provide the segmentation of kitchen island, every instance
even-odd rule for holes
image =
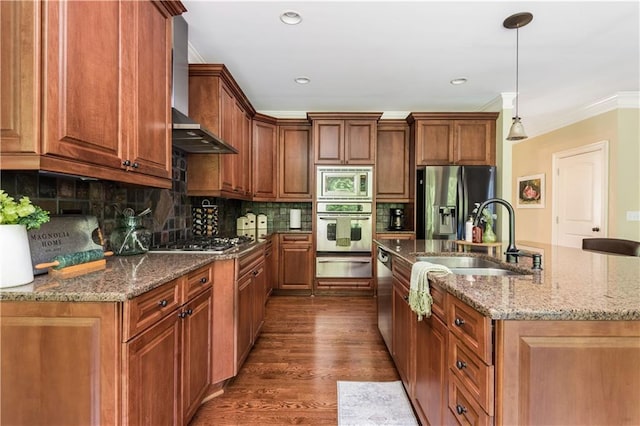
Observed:
[[[640,424],[640,313],[640,258],[609,255],[568,248],[519,242],[518,247],[542,253],[542,271],[531,271],[531,259],[521,259],[519,265],[503,264],[505,268],[527,273],[523,275],[493,276],[461,275],[429,276],[433,299],[432,316],[419,322],[402,299],[408,290],[411,265],[422,255],[468,256],[457,252],[452,241],[414,241],[393,239],[375,242],[393,254],[394,310],[402,326],[395,327],[392,354],[415,409],[423,423],[440,424],[458,423],[510,425],[515,424]],[[470,254],[486,258],[487,254]]]

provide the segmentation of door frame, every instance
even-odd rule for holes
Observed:
[[[602,164],[603,177],[602,182],[602,199],[601,212],[602,216],[601,233],[602,237],[608,237],[608,205],[609,171],[609,140],[603,140],[598,142],[558,152],[552,154],[552,192],[553,196],[552,209],[552,244],[557,245],[559,231],[558,214],[558,202],[559,198],[558,183],[558,164],[559,160],[565,158],[596,151],[601,151],[603,155]]]

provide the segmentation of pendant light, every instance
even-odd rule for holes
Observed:
[[[521,12],[510,16],[504,20],[503,25],[505,28],[512,29],[516,28],[516,106],[515,115],[513,118],[513,122],[506,140],[513,141],[522,140],[527,138],[525,131],[518,113],[519,91],[519,28],[525,26],[531,22],[533,18],[532,14],[528,12]]]

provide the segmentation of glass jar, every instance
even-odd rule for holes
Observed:
[[[118,227],[112,233],[110,238],[112,249],[116,255],[133,255],[146,253],[149,249],[152,239],[152,235],[149,230],[142,226],[142,216],[122,216],[118,221]]]

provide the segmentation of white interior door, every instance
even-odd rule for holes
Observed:
[[[554,244],[571,247],[581,247],[583,238],[594,237],[607,237],[607,231],[608,145],[607,140],[598,143],[559,153],[553,154],[553,163],[554,175],[553,184],[554,204],[553,208],[554,224],[553,234]]]

